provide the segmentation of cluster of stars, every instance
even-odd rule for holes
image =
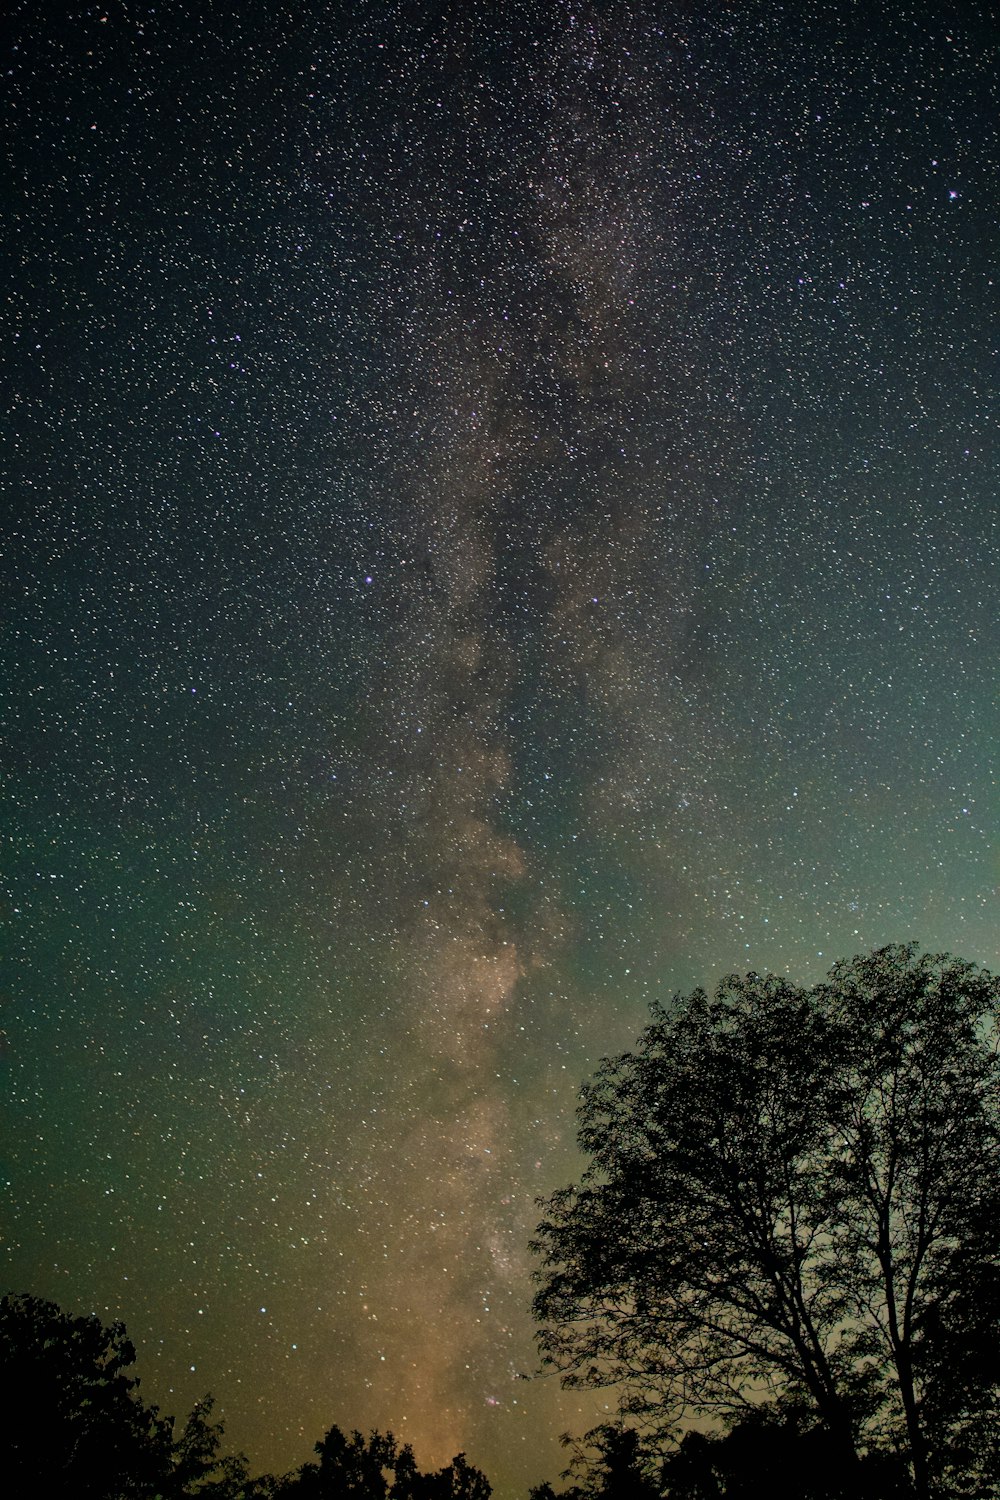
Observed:
[[[591,1426],[604,1409],[535,1381],[528,1304],[534,1198],[572,1176],[574,1090],[602,1054],[630,1045],[653,998],[749,966],[812,981],[838,956],[909,937],[996,966],[997,521],[993,433],[998,43],[986,8],[872,7],[849,26],[833,3],[577,7],[518,0],[500,16],[416,6],[182,4],[81,11],[56,29],[19,7],[5,99],[14,124],[18,274],[6,307],[14,502],[7,527],[3,1025],[10,1151],[5,1280],[129,1325],[148,1397],[184,1409],[212,1388],[234,1444],[276,1471],[301,1462],[328,1425],[394,1427],[430,1466],[463,1448],[506,1500],[559,1471],[558,1431]]]

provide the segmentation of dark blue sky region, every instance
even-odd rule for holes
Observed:
[[[5,91],[17,265],[3,316],[6,430],[3,722],[4,1282],[128,1324],[148,1397],[179,1413],[212,1389],[234,1442],[271,1469],[299,1463],[329,1424],[391,1427],[428,1467],[464,1448],[505,1498],[559,1472],[558,1431],[589,1426],[602,1407],[534,1378],[529,1273],[535,1197],[572,1176],[574,1092],[601,1055],[631,1044],[652,998],[747,967],[815,980],[840,956],[910,938],[997,968],[998,531],[997,474],[997,30],[986,4],[673,4],[115,4],[15,9]]]

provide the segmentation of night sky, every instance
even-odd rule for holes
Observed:
[[[574,1095],[601,1055],[630,1045],[654,999],[747,967],[814,981],[840,956],[909,938],[999,968],[1000,512],[997,495],[998,27],[990,4],[610,3],[133,3],[15,7],[3,87],[14,264],[3,312],[4,402],[2,1015],[4,1283],[128,1325],[147,1397],[178,1415],[213,1390],[234,1444],[274,1471],[301,1463],[329,1425],[393,1428],[427,1468],[463,1448],[506,1498],[560,1472],[559,1431],[591,1426],[603,1407],[536,1378],[528,1303],[535,1198],[574,1176]]]

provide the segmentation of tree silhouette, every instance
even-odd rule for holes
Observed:
[[[71,1497],[76,1500],[251,1500],[273,1494],[278,1483],[269,1476],[250,1480],[244,1456],[220,1454],[223,1424],[212,1420],[214,1400],[209,1394],[197,1403],[175,1439],[172,1418],[162,1418],[155,1406],[146,1406],[138,1395],[138,1380],[127,1373],[136,1355],[121,1323],[105,1326],[95,1317],[71,1317],[52,1303],[27,1294],[9,1294],[0,1299],[0,1367],[5,1378],[0,1406],[0,1476],[5,1497]]]
[[[687,1432],[676,1450],[662,1462],[662,1490],[668,1500],[756,1500],[765,1494],[769,1500],[902,1500],[913,1495],[907,1465],[897,1456],[878,1452],[864,1455],[857,1463],[845,1462],[845,1455],[828,1429],[815,1423],[805,1409],[794,1405],[784,1408],[758,1408],[737,1421],[725,1434],[711,1435],[695,1430]]]
[[[153,1494],[169,1467],[170,1429],[154,1407],[146,1407],[137,1394],[138,1381],[126,1374],[136,1354],[120,1322],[105,1328],[96,1317],[70,1317],[50,1302],[25,1294],[10,1294],[0,1299],[0,1366],[5,1371],[6,1389],[0,1412],[4,1488],[7,1496],[73,1496],[75,1500],[97,1500]]]
[[[202,1497],[206,1500],[242,1500],[246,1497],[268,1493],[273,1484],[269,1478],[250,1480],[248,1473],[248,1464],[244,1454],[224,1455],[220,1453],[225,1424],[212,1420],[214,1398],[207,1394],[195,1405],[170,1449],[170,1474],[163,1487],[165,1500],[180,1500],[184,1497]]]
[[[316,1445],[317,1460],[282,1478],[249,1476],[246,1457],[221,1453],[224,1424],[213,1417],[214,1397],[202,1397],[174,1437],[174,1422],[140,1400],[137,1379],[126,1374],[136,1355],[121,1323],[106,1327],[95,1317],[70,1317],[54,1304],[28,1294],[9,1294],[0,1299],[0,1368],[4,1376],[0,1416],[0,1483],[4,1497],[86,1500],[281,1500],[282,1496],[334,1500],[490,1500],[491,1488],[487,1478],[460,1453],[441,1470],[422,1474],[408,1445],[400,1448],[391,1433],[372,1432],[367,1439],[355,1430],[348,1438],[336,1425]]]
[[[827,982],[807,991],[775,976],[731,976],[710,999],[702,990],[655,1010],[635,1052],[605,1061],[581,1097],[580,1143],[591,1162],[581,1183],[549,1198],[536,1245],[544,1261],[535,1306],[543,1357],[572,1385],[620,1384],[624,1406],[663,1432],[681,1416],[738,1414],[779,1400],[804,1407],[859,1495],[863,1456],[881,1451],[902,1453],[917,1500],[938,1491],[996,1495],[997,1373],[1000,1206],[1000,1084],[995,1029],[1000,980],[957,959],[918,954],[913,946],[886,948],[835,966]],[[989,1355],[973,1367],[973,1346]]]
[[[319,1464],[304,1464],[291,1488],[291,1493],[303,1496],[336,1496],[338,1500],[384,1500],[388,1495],[387,1470],[393,1469],[397,1456],[396,1441],[391,1433],[384,1434],[374,1431],[367,1440],[357,1432],[346,1438],[339,1427],[331,1427],[326,1436],[316,1443],[316,1452],[319,1456]]]
[[[491,1486],[483,1473],[467,1463],[464,1454],[458,1454],[450,1464],[436,1472],[422,1473],[417,1467],[411,1447],[399,1447],[392,1434],[373,1430],[367,1439],[357,1430],[348,1437],[335,1425],[316,1446],[319,1463],[308,1463],[282,1483],[280,1494],[312,1500],[398,1500],[490,1500]]]
[[[581,1481],[571,1493],[593,1500],[657,1500],[658,1488],[651,1476],[650,1458],[643,1450],[639,1433],[633,1428],[620,1423],[606,1423],[588,1433],[584,1445],[575,1445],[574,1460],[567,1472],[577,1474]]]
[[[483,1472],[468,1463],[464,1453],[458,1453],[449,1464],[429,1477],[430,1483],[429,1500],[489,1500],[493,1489]]]

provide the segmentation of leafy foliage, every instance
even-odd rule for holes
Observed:
[[[731,976],[709,997],[702,990],[655,1010],[635,1052],[605,1061],[581,1097],[580,1143],[591,1162],[581,1182],[550,1197],[536,1243],[543,1262],[535,1305],[543,1357],[571,1384],[621,1386],[624,1408],[664,1432],[690,1414],[738,1416],[779,1401],[807,1409],[857,1478],[864,1453],[899,1451],[906,1460],[914,1492],[995,1494],[998,1371],[1000,1211],[1000,1088],[995,1029],[1000,981],[962,961],[896,946],[838,964],[825,983],[807,991],[775,976]]]
[[[0,1298],[0,1365],[6,1377],[0,1412],[0,1466],[5,1494],[15,1500],[42,1495],[77,1500],[279,1500],[282,1496],[338,1500],[491,1500],[489,1480],[461,1454],[440,1470],[422,1474],[409,1446],[399,1447],[391,1433],[347,1436],[335,1425],[315,1447],[319,1459],[282,1478],[249,1476],[245,1456],[220,1453],[224,1426],[213,1418],[214,1400],[209,1394],[197,1403],[175,1438],[173,1421],[141,1402],[137,1379],[126,1374],[136,1355],[119,1322],[105,1328],[96,1317],[73,1318],[45,1300],[19,1293]]]
[[[410,1445],[399,1447],[393,1435],[374,1430],[367,1439],[356,1430],[348,1437],[335,1425],[316,1446],[319,1462],[305,1465],[281,1485],[279,1494],[310,1500],[328,1497],[338,1500],[489,1500],[491,1488],[484,1475],[466,1462],[464,1454],[457,1455],[450,1464],[438,1471],[427,1474],[419,1472]]]
[[[155,1408],[146,1408],[137,1394],[138,1381],[126,1373],[136,1356],[121,1324],[104,1327],[96,1317],[71,1317],[49,1302],[23,1293],[0,1298],[0,1365],[7,1374],[5,1399],[0,1407],[0,1431],[6,1492],[11,1495],[72,1495],[80,1500],[141,1496],[152,1492],[169,1464],[169,1424],[161,1420]]]
[[[5,1494],[15,1497],[62,1496],[90,1500],[248,1500],[274,1492],[275,1480],[250,1480],[245,1457],[220,1454],[223,1424],[212,1420],[213,1400],[209,1395],[197,1403],[175,1440],[172,1421],[141,1400],[138,1379],[128,1374],[136,1355],[121,1323],[104,1326],[97,1317],[72,1317],[50,1302],[27,1294],[9,1294],[0,1299],[0,1367],[5,1372],[4,1399],[0,1406],[0,1455]]]
[[[567,1475],[576,1475],[579,1482],[562,1496],[560,1500],[656,1500],[660,1490],[653,1476],[654,1468],[636,1430],[621,1423],[605,1423],[588,1433],[583,1443],[572,1443],[567,1437],[562,1440],[572,1448],[573,1456]]]
[[[219,1454],[225,1427],[221,1421],[213,1421],[214,1397],[207,1395],[196,1404],[171,1447],[169,1475],[164,1485],[165,1500],[179,1500],[183,1497],[196,1497],[200,1500],[247,1500],[251,1496],[269,1493],[274,1481],[254,1481],[249,1478],[247,1460],[242,1454],[230,1455]]]
[[[709,1435],[697,1430],[687,1432],[676,1450],[663,1461],[661,1473],[663,1492],[669,1500],[756,1500],[764,1494],[771,1500],[903,1500],[913,1494],[907,1469],[898,1456],[874,1451],[855,1463],[847,1459],[827,1428],[814,1422],[803,1408],[792,1405],[782,1408],[759,1408],[746,1414],[724,1434]]]

